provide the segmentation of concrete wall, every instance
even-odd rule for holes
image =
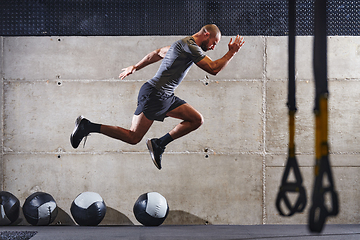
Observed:
[[[15,194],[23,204],[26,198],[35,191],[48,192],[55,198],[61,210],[55,224],[73,224],[70,212],[70,204],[78,194],[85,191],[98,192],[104,199],[108,207],[108,212],[102,224],[138,224],[132,212],[134,201],[144,192],[157,191],[167,198],[171,211],[165,224],[251,224],[306,223],[313,183],[314,145],[314,119],[313,115],[314,91],[312,64],[312,37],[298,37],[296,62],[298,111],[296,117],[296,143],[299,162],[308,196],[308,205],[304,213],[288,218],[280,217],[275,208],[275,200],[287,157],[288,129],[287,106],[287,37],[245,37],[246,43],[226,69],[215,77],[211,76],[194,66],[175,94],[186,100],[205,116],[205,124],[195,132],[168,145],[163,158],[163,168],[160,172],[154,166],[145,145],[145,138],[160,137],[179,122],[174,119],[166,119],[164,123],[155,123],[142,141],[135,147],[94,133],[89,137],[85,147],[74,150],[69,141],[76,117],[81,114],[95,122],[129,127],[136,104],[137,93],[141,85],[155,74],[159,63],[142,70],[121,81],[117,78],[123,67],[134,64],[150,51],[170,44],[181,37],[177,36],[165,37],[154,36],[150,37],[8,37],[0,38],[2,89],[1,119],[2,123],[1,188]],[[360,98],[360,37],[329,37],[328,72],[330,80],[330,126],[331,162],[333,166],[334,179],[340,198],[340,214],[335,218],[330,218],[327,223],[360,223],[359,185],[360,175],[359,149],[360,139],[358,135],[360,130],[358,102]],[[216,59],[222,56],[227,50],[228,37],[224,37],[216,50],[208,53],[211,58]]]

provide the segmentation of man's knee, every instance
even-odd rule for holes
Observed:
[[[199,114],[195,117],[193,122],[194,124],[195,129],[199,128],[204,122],[204,119],[201,113],[197,113]]]
[[[132,145],[136,145],[137,144],[142,140],[143,136],[138,135],[134,134],[133,133],[129,139],[128,143]]]

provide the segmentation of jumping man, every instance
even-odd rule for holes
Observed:
[[[206,51],[215,49],[221,38],[221,33],[217,26],[212,23],[201,28],[201,30],[193,35],[184,38],[174,43],[170,46],[163,47],[148,54],[135,65],[124,68],[119,76],[121,80],[127,76],[157,61],[162,60],[161,64],[155,76],[151,79],[144,83],[139,92],[137,107],[135,111],[130,129],[126,129],[121,127],[92,123],[81,115],[76,119],[75,128],[70,137],[70,141],[73,147],[77,148],[84,137],[93,132],[102,134],[122,141],[134,145],[140,142],[151,126],[154,121],[162,121],[167,117],[171,117],[183,120],[175,128],[160,138],[147,139],[146,143],[154,163],[158,169],[161,169],[161,163],[162,155],[167,144],[195,130],[201,126],[203,122],[203,116],[194,108],[183,100],[174,95],[174,91],[181,82],[189,70],[193,63],[205,71],[210,74],[215,75],[225,68],[225,67],[244,44],[244,39],[240,35],[236,36],[235,41],[231,38],[228,44],[228,52],[221,58],[214,61],[204,54]]]

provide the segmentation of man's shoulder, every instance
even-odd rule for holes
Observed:
[[[178,41],[180,45],[181,44],[185,49],[190,49],[191,52],[198,51],[202,51],[202,49],[196,44],[195,39],[191,36],[187,36],[189,37],[185,37]]]
[[[191,44],[191,45],[195,44],[196,46],[195,39],[191,36],[186,36],[188,37],[184,37],[184,38],[180,40],[183,42],[189,44],[187,45]]]
[[[205,54],[203,50],[196,44],[195,40],[192,36],[188,36],[181,39],[177,41],[171,46],[169,56],[171,55],[172,56],[186,54],[184,55],[188,57],[195,63],[205,57]]]

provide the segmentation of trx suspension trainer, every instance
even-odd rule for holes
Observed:
[[[328,129],[328,95],[329,97],[327,82],[327,55],[326,12],[326,0],[315,0],[315,10],[313,66],[315,79],[315,106],[314,110],[315,118],[315,165],[314,170],[315,178],[312,196],[312,202],[309,214],[308,226],[310,231],[315,232],[321,232],[328,216],[335,216],[339,213],[338,200],[338,196],[334,185],[329,158]],[[301,212],[305,209],[307,200],[306,196],[306,192],[302,184],[302,178],[295,154],[295,146],[294,142],[295,130],[295,115],[296,111],[295,88],[295,0],[289,0],[289,70],[288,93],[289,125],[289,147],[288,160],[283,175],[276,201],[276,206],[280,214],[284,216],[291,216],[297,212]],[[298,193],[298,197],[296,202],[292,205],[286,193]],[[292,168],[295,176],[295,182],[288,181],[289,173]],[[286,214],[281,207],[283,201],[288,210]]]

